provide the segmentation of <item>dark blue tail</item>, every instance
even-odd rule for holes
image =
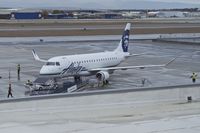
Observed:
[[[124,30],[123,35],[120,41],[119,45],[116,50],[117,51],[124,52],[128,52],[129,38],[131,24],[129,23],[128,22]]]
[[[129,30],[125,30],[122,37],[122,46],[123,52],[128,52],[129,38],[129,33],[130,31]]]

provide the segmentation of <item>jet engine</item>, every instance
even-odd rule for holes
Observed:
[[[106,71],[101,71],[96,74],[96,78],[100,81],[106,81],[109,77],[109,73]]]

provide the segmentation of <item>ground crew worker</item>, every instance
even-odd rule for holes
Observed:
[[[27,80],[26,85],[32,86],[34,84],[29,80]]]
[[[142,79],[142,86],[146,85],[145,84],[146,79],[144,79],[146,78]]]
[[[7,98],[8,97],[9,99],[10,96],[13,97],[12,92],[11,83],[9,83],[8,92]]]
[[[195,83],[196,82],[197,74],[193,72],[193,73],[190,78],[191,78],[193,83]]]
[[[18,80],[20,77],[20,70],[21,68],[19,63],[17,66],[17,68]]]

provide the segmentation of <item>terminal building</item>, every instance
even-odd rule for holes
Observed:
[[[36,9],[37,10],[31,9],[0,9],[0,19],[41,19],[42,17],[42,13],[41,11]]]
[[[177,17],[175,18],[194,17],[200,17],[200,10],[189,10],[184,9],[170,10],[59,10],[49,9],[45,10],[39,9],[0,9],[0,19],[126,19],[145,18],[170,18]]]
[[[11,18],[11,14],[12,10],[8,9],[0,9],[0,19],[10,19]]]
[[[42,17],[42,13],[40,12],[12,12],[11,15],[11,19],[41,19]]]

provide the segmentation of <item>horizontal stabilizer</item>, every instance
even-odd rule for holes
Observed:
[[[139,54],[131,54],[125,56],[127,57],[133,57],[137,56],[146,55],[146,53],[143,53]]]

